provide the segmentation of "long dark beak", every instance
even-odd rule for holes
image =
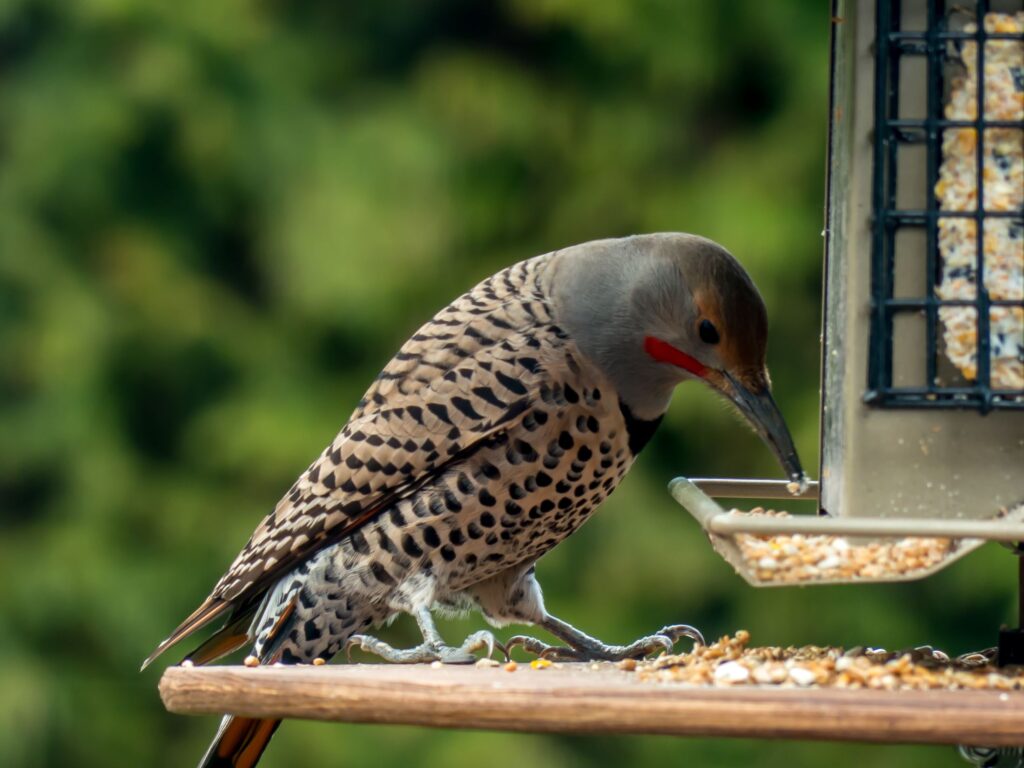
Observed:
[[[765,441],[775,454],[791,481],[799,483],[802,491],[805,487],[807,480],[791,436],[785,421],[767,386],[759,391],[752,391],[726,371],[725,376],[731,386],[731,391],[725,392],[728,396],[754,428],[758,435]]]

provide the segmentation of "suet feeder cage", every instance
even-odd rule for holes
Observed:
[[[1019,553],[1024,536],[1024,5],[1018,0],[945,3],[940,0],[840,0],[834,7],[825,242],[820,479],[803,496],[817,499],[819,515],[774,516],[730,514],[709,497],[788,498],[783,481],[673,480],[672,494],[701,522],[717,550],[753,585],[898,581],[929,576],[990,539],[1003,542]],[[784,550],[779,557],[765,556],[766,536],[785,543],[781,550],[818,541],[817,566],[786,570]],[[1024,662],[1020,630],[1002,632],[1000,661]],[[839,553],[828,551],[830,537],[843,537]]]

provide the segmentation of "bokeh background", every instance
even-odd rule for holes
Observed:
[[[0,4],[0,683],[0,766],[186,766],[198,760],[216,723],[166,714],[155,691],[164,660],[140,675],[140,659],[202,599],[264,513],[338,429],[375,373],[420,321],[477,280],[516,260],[588,239],[657,230],[695,231],[724,243],[749,267],[771,310],[770,358],[777,394],[807,465],[816,466],[821,268],[827,99],[828,3],[682,0],[306,1],[6,0]],[[991,546],[923,584],[755,591],[731,572],[664,489],[673,474],[778,475],[769,452],[711,395],[684,386],[659,433],[625,483],[590,524],[540,562],[549,607],[608,641],[624,641],[669,622],[694,622],[712,637],[746,627],[760,644],[935,645],[956,652],[990,646],[999,623],[1012,619],[1014,563]],[[289,722],[277,734],[265,766],[572,767],[647,765],[736,766],[955,766],[961,761],[950,749],[660,738],[534,736]],[[453,640],[483,625],[472,617],[442,625]],[[385,634],[399,645],[416,640],[411,622],[400,621]]]

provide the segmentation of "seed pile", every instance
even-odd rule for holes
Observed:
[[[984,210],[997,212],[1018,211],[1024,207],[1024,130],[1011,127],[985,128],[982,176]],[[984,282],[991,299],[1024,301],[1024,224],[1016,218],[985,218],[983,234]],[[1004,39],[986,41],[984,53],[984,117],[989,120],[1024,121],[1024,42]],[[942,162],[935,192],[942,211],[975,211],[978,207],[977,174],[977,131],[973,128],[953,128],[943,131]],[[938,239],[943,271],[935,292],[943,300],[976,300],[977,266],[977,223],[973,219],[940,217]],[[999,306],[990,309],[990,368],[992,385],[997,388],[1024,389],[1024,306]],[[968,380],[977,378],[977,309],[968,306],[940,307],[946,355]],[[945,112],[947,120],[976,120],[978,115],[978,43],[964,40],[960,53],[967,74],[954,79]],[[1016,34],[1024,33],[1024,12],[1014,14],[987,13],[983,22],[987,33]],[[969,23],[964,31],[975,34],[977,26]]]
[[[877,579],[895,574],[904,575],[927,569],[939,563],[955,549],[955,544],[947,538],[908,537],[854,544],[845,536],[788,534],[766,536],[740,533],[734,536],[743,556],[759,579],[769,582],[790,583],[829,579]],[[749,514],[788,517],[788,513],[762,509],[758,506],[748,513],[732,510],[733,515]]]
[[[784,687],[830,687],[854,689],[910,690],[943,689],[984,689],[1014,691],[1024,689],[1024,668],[995,668],[990,651],[953,658],[928,646],[893,652],[877,649],[806,646],[798,647],[749,647],[750,633],[741,629],[732,636],[725,636],[708,646],[697,646],[692,652],[679,655],[664,655],[638,664],[633,668],[640,679],[657,682],[672,682],[706,686],[769,685]]]

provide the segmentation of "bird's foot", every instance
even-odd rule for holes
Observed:
[[[397,649],[378,639],[367,635],[353,635],[346,644],[346,654],[351,660],[351,650],[356,647],[363,651],[377,656],[388,662],[399,663],[427,663],[437,661],[447,664],[467,664],[477,662],[476,651],[486,650],[486,658],[490,658],[496,646],[505,653],[505,647],[497,642],[492,633],[485,631],[479,631],[472,634],[458,647],[448,646],[439,642],[425,642],[418,646],[407,649]]]
[[[563,661],[621,661],[625,659],[640,659],[658,651],[670,652],[677,641],[684,637],[692,639],[696,645],[704,645],[705,641],[700,631],[689,625],[682,624],[666,626],[656,633],[641,638],[627,645],[608,645],[582,633],[575,634],[565,638],[570,645],[564,646],[552,646],[532,637],[524,636],[515,636],[509,639],[505,646],[505,653],[507,658],[514,647],[521,647],[526,651],[541,658]]]

